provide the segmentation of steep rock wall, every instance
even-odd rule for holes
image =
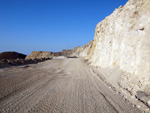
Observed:
[[[97,24],[95,31],[95,35],[94,40],[90,53],[86,54],[83,54],[86,50],[83,48],[82,52],[78,52],[81,54],[79,56],[87,57],[94,67],[95,66],[103,68],[110,68],[117,67],[126,72],[133,74],[126,78],[122,79],[123,83],[130,84],[132,84],[128,82],[130,78],[132,80],[129,82],[133,82],[133,89],[135,88],[134,86],[138,87],[137,88],[136,90],[144,90],[148,92],[150,92],[150,0],[129,0],[124,7],[121,6],[117,9],[109,16],[104,19],[104,20]],[[125,86],[125,85],[122,87],[131,87],[129,86]],[[78,47],[76,51],[77,53],[78,51]],[[138,86],[134,85],[134,84],[138,84]]]
[[[90,42],[82,47],[79,47],[79,46],[73,49],[72,52],[72,56],[82,57],[86,59],[90,58],[88,57],[91,52],[93,43],[93,40],[90,41]]]

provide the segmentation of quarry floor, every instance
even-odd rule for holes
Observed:
[[[83,59],[75,58],[71,58],[67,59],[58,59],[50,60],[36,64],[33,64],[21,66],[13,66],[8,68],[4,68],[0,69],[0,113],[140,113],[142,112],[135,107],[127,100],[125,100],[119,95],[107,86],[98,76],[93,73],[89,67],[88,67]]]

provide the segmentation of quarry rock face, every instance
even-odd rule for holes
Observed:
[[[28,59],[41,59],[46,58],[44,59],[51,58],[52,58],[56,56],[70,56],[71,55],[73,50],[65,49],[63,50],[61,51],[63,52],[54,52],[40,51],[34,51],[29,55],[25,58]]]
[[[130,88],[130,90],[140,90],[148,92],[150,92],[150,0],[129,0],[124,7],[121,6],[117,9],[109,16],[104,19],[104,20],[97,24],[95,31],[95,35],[94,40],[90,45],[86,45],[82,47],[78,47],[74,49],[74,54],[76,54],[81,57],[88,58],[91,63],[93,66],[97,66],[103,68],[110,68],[117,67],[124,71],[125,72],[130,73],[128,77],[122,75],[121,79],[121,83],[122,87]]]
[[[17,52],[2,52],[4,53],[0,53],[0,69],[3,68],[11,66],[17,66],[21,65],[30,64],[41,62],[46,60],[49,58],[45,59],[47,58],[41,59],[37,59],[37,55],[39,55],[40,58],[40,55],[39,54],[41,53],[37,52],[33,52],[32,55],[28,56],[25,55]],[[38,54],[36,53],[40,53]]]
[[[93,40],[90,41],[90,42],[82,47],[79,47],[79,46],[73,49],[72,52],[72,56],[81,57],[86,58],[84,59],[88,59],[88,57],[91,52],[92,46],[93,44]]]
[[[71,55],[73,51],[70,49],[63,49],[62,51],[62,55],[65,56],[70,56]]]
[[[55,55],[51,52],[41,51],[33,51],[31,54],[26,57],[26,59],[38,59],[47,58],[51,58]]]

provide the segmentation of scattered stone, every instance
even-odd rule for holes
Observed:
[[[150,106],[150,100],[148,100],[147,104]]]
[[[148,108],[147,107],[146,111],[149,111],[150,109]]]
[[[29,59],[4,59],[0,60],[0,68],[2,68],[10,66],[15,66],[27,64],[32,64],[40,62],[51,59],[49,58],[45,58],[41,59],[40,60],[38,59],[33,59],[35,60]]]
[[[137,105],[137,108],[141,108],[141,105]]]
[[[133,107],[137,106],[133,104]]]
[[[146,92],[141,91],[137,91],[136,94],[137,94],[136,97],[140,100],[145,103],[148,103],[148,100],[150,103],[149,99],[150,101],[150,95],[145,93]]]

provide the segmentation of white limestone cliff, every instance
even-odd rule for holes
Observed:
[[[79,47],[79,46],[73,49],[72,54],[72,56],[82,57],[86,59],[88,59],[88,55],[90,54],[93,42],[93,40],[90,41],[90,42],[82,47]]]
[[[95,31],[95,35],[93,44],[91,44],[90,51],[88,54],[83,52],[87,51],[86,50],[82,48],[80,48],[80,54],[79,56],[86,58],[90,61],[92,65],[96,67],[107,68],[112,68],[117,67],[125,72],[129,73],[129,75],[128,76],[122,75],[120,75],[120,84],[123,88],[127,88],[130,90],[134,91],[141,90],[150,93],[150,0],[129,0],[124,7],[121,6],[117,9],[109,16],[105,18],[105,19],[97,24]],[[75,53],[79,51],[79,47],[78,49]]]

